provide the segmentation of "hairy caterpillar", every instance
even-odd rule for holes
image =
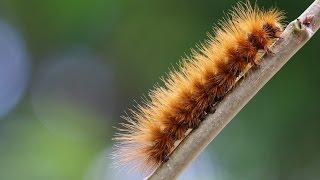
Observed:
[[[148,172],[152,171],[169,158],[170,154],[181,140],[186,136],[190,129],[197,128],[208,112],[213,114],[215,105],[221,101],[229,90],[234,87],[239,79],[244,76],[251,67],[258,67],[261,56],[265,53],[272,53],[269,48],[281,34],[283,30],[282,20],[284,19],[283,12],[275,8],[267,10],[259,9],[257,5],[251,6],[248,1],[244,3],[238,3],[229,13],[226,18],[221,21],[214,28],[214,35],[209,35],[207,40],[199,49],[199,51],[193,51],[192,56],[181,62],[178,70],[172,70],[166,79],[163,79],[165,86],[163,87],[158,86],[149,93],[149,100],[145,100],[143,105],[138,105],[137,110],[131,110],[132,115],[124,117],[127,123],[122,124],[123,128],[120,128],[114,139],[117,141],[113,155],[115,166],[127,166],[137,171]]]

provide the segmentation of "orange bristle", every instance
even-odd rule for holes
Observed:
[[[214,27],[214,36],[209,35],[209,39],[200,47],[199,52],[193,51],[192,57],[182,61],[178,70],[172,70],[164,81],[165,87],[157,87],[149,93],[150,100],[146,101],[143,106],[138,106],[136,110],[132,111],[132,116],[125,117],[127,124],[122,124],[123,128],[114,138],[117,142],[113,155],[116,166],[127,166],[133,169],[147,173],[152,171],[159,166],[162,162],[166,161],[175,147],[175,142],[184,138],[189,129],[193,129],[199,126],[206,114],[210,113],[214,110],[214,106],[234,87],[239,79],[252,67],[256,67],[263,53],[268,52],[270,47],[281,34],[283,29],[282,20],[284,18],[282,12],[274,8],[270,10],[261,10],[256,5],[252,7],[248,1],[244,3],[238,3],[224,20],[219,22],[219,26]]]

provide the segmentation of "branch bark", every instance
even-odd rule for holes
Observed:
[[[148,179],[150,180],[169,179],[176,179],[182,172],[204,149],[221,131],[233,118],[248,102],[281,68],[313,35],[320,28],[320,0],[315,0],[298,18],[290,23],[282,34],[282,38],[277,41],[271,49],[274,54],[266,54],[261,61],[261,66],[247,75],[243,80],[239,81],[237,87],[230,91],[226,97],[217,106],[216,112],[207,116],[197,129],[193,130],[179,145],[172,154],[167,162],[162,164]]]

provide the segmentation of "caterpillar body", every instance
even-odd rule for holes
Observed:
[[[201,46],[198,51],[193,51],[192,56],[183,60],[179,65],[179,70],[171,70],[167,78],[163,78],[164,86],[156,86],[149,94],[149,99],[144,101],[143,105],[138,105],[136,109],[131,111],[132,114],[124,117],[127,122],[122,124],[123,128],[118,128],[120,132],[115,135],[115,149],[112,155],[115,160],[115,166],[122,166],[147,173],[152,171],[169,158],[170,154],[177,145],[176,144],[184,138],[189,130],[198,127],[201,122],[208,113],[212,113],[215,105],[221,101],[228,91],[234,87],[239,79],[244,76],[250,68],[257,67],[263,54],[270,52],[269,48],[281,34],[283,30],[282,22],[284,18],[283,12],[276,8],[272,8],[268,10],[260,9],[256,4],[252,6],[248,1],[238,3],[218,25],[214,27],[214,35],[208,35],[208,39]]]

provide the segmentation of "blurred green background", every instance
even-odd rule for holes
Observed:
[[[206,37],[206,32],[212,32],[212,26],[236,1],[183,0],[172,1],[156,0],[152,1],[112,0],[64,0],[48,1],[0,0],[0,180],[75,180],[142,179],[141,175],[133,176],[110,168],[111,161],[108,156],[112,146],[111,139],[125,110],[133,106],[135,99],[139,102],[142,95],[147,93],[172,64],[177,62]],[[319,74],[320,59],[315,55],[319,48],[320,36],[318,32],[249,103],[209,146],[206,150],[179,179],[241,179],[246,180],[267,179],[320,179],[320,104],[320,83]],[[296,18],[311,4],[312,0],[299,1],[279,0],[260,0],[258,5],[266,7],[276,6],[285,11],[288,22]]]

